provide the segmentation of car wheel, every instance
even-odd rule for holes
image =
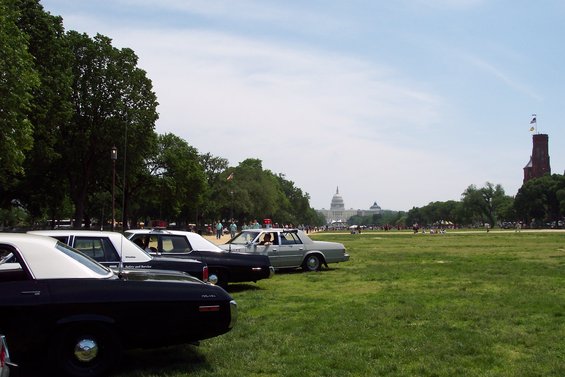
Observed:
[[[320,269],[321,265],[321,261],[319,256],[314,254],[312,255],[307,256],[303,263],[303,269],[306,271],[317,271]]]
[[[59,369],[66,375],[78,377],[95,376],[106,374],[117,361],[121,351],[121,347],[118,339],[113,334],[107,326],[95,324],[89,325],[73,325],[61,329],[55,339],[51,352],[54,352],[54,358]]]

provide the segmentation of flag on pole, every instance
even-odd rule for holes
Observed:
[[[530,122],[530,125],[533,125],[530,128],[530,132],[534,132],[536,130],[537,124],[537,116],[536,114],[532,114],[532,118]]]
[[[233,171],[227,178],[226,180],[229,181],[231,181],[234,177]]]

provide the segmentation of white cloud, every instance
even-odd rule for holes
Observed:
[[[314,206],[324,206],[325,194],[332,196],[335,185],[355,187],[356,197],[351,197],[349,205],[358,208],[368,207],[375,200],[378,192],[384,197],[391,197],[400,187],[408,183],[407,190],[414,186],[401,177],[420,177],[418,165],[444,164],[435,157],[414,149],[406,150],[394,136],[400,130],[404,138],[437,120],[441,99],[406,83],[397,83],[391,77],[392,69],[345,57],[333,56],[322,51],[308,51],[203,31],[120,30],[113,33],[120,36],[120,44],[132,47],[140,57],[140,63],[154,83],[160,104],[159,132],[172,132],[182,137],[201,151],[228,158],[233,166],[246,158],[260,158],[266,168],[285,175],[312,196]],[[384,188],[384,182],[399,182],[392,187]],[[392,206],[408,201],[400,197],[396,203],[390,200]]]

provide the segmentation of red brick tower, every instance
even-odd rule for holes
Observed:
[[[533,137],[533,145],[532,154],[528,163],[524,168],[524,176],[523,183],[525,183],[531,179],[540,177],[546,174],[551,174],[549,153],[548,152],[548,134],[535,134]]]

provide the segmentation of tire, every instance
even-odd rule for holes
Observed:
[[[83,325],[72,325],[61,329],[55,339],[51,350],[54,354],[54,359],[56,362],[56,366],[64,375],[76,377],[91,377],[104,375],[112,368],[119,358],[121,351],[121,346],[118,340],[109,327],[99,324],[87,324]]]
[[[303,263],[303,270],[308,271],[316,271],[320,270],[322,262],[320,256],[316,254],[311,254],[313,255],[308,255],[305,259]]]

